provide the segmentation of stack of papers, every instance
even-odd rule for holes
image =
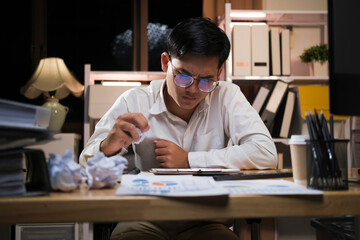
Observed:
[[[249,194],[270,195],[322,195],[324,192],[317,190],[309,189],[304,186],[295,183],[290,181],[284,180],[238,180],[234,181],[222,181],[216,182],[225,189],[226,189],[229,194]]]
[[[121,184],[117,190],[115,195],[150,195],[157,196],[180,197],[193,197],[214,196],[234,194],[283,195],[320,195],[324,193],[318,190],[308,189],[304,186],[296,184],[290,181],[282,180],[248,180],[220,181],[216,182],[212,177],[204,176],[180,175],[164,176],[145,174],[141,174],[137,175],[122,175]]]
[[[16,150],[14,151],[0,152],[0,197],[7,196],[15,196],[22,195],[26,192],[24,175],[22,163],[22,151]]]
[[[177,176],[163,176],[145,175],[139,174],[141,175],[123,175],[121,179],[121,186],[116,190],[116,195],[152,195],[156,196],[189,197],[209,196],[213,196],[228,195],[227,190],[216,183],[212,177],[204,177],[183,175]]]
[[[229,174],[240,173],[240,169],[231,169],[213,168],[153,168],[149,171],[157,175],[164,175],[177,174],[175,175],[182,174],[187,174],[206,175],[225,174]]]

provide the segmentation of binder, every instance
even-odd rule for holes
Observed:
[[[304,135],[308,134],[307,126],[306,123],[305,119],[302,118],[301,111],[301,105],[299,95],[299,86],[294,86],[288,89],[289,90],[295,93],[296,99],[295,101],[293,113],[291,123],[290,125],[289,136],[294,135]]]
[[[25,128],[38,128],[45,129],[48,127],[51,115],[51,109],[49,108],[39,106],[30,104],[23,103],[2,99],[0,99],[0,126],[18,127]]]
[[[0,151],[0,196],[30,196],[45,195],[49,193],[51,189],[49,174],[46,159],[42,150],[38,149],[13,149],[15,150],[4,151]],[[11,163],[11,166],[7,166]]]
[[[251,44],[252,44],[251,48],[252,56],[251,60],[252,64],[252,75],[255,76],[269,76],[269,42],[268,25],[264,24],[266,25],[253,25],[251,29]]]
[[[288,84],[279,80],[278,80],[275,85],[270,97],[262,114],[261,113],[261,117],[264,123],[269,130],[271,133],[274,121],[275,116],[284,97],[287,91],[288,85]]]
[[[280,33],[279,28],[271,28],[269,32],[270,36],[270,52],[271,60],[270,64],[271,68],[271,75],[281,76],[281,68],[280,49]]]
[[[232,49],[233,47],[233,75],[236,76],[247,76],[251,75],[251,26],[249,25],[235,25],[233,29],[233,44]]]
[[[22,195],[26,192],[24,175],[23,168],[23,156],[21,151],[17,150],[16,151],[0,152],[0,197],[7,196],[17,196]]]
[[[55,132],[47,129],[50,119],[51,113],[51,109],[35,105],[17,102],[15,101],[0,99],[0,151],[5,151],[31,145],[41,141],[48,141],[52,139]]]
[[[281,32],[281,74],[285,76],[291,74],[291,65],[290,46],[290,31],[287,29],[283,29]]]
[[[288,90],[287,90],[277,110],[273,121],[273,125],[271,129],[271,136],[274,138],[280,138],[280,131],[282,126],[284,113],[285,112],[285,108],[288,92]]]
[[[289,136],[289,132],[293,114],[295,105],[296,97],[295,93],[289,90],[287,95],[285,108],[284,113],[282,118],[282,122],[280,132],[279,137],[284,138],[288,138]]]
[[[279,138],[288,138],[292,135],[296,135],[307,134],[307,126],[304,119],[302,118],[301,114],[299,96],[298,86],[289,86],[285,95],[276,114],[274,121],[274,125],[272,131],[272,137]]]
[[[259,115],[261,114],[270,95],[272,91],[275,84],[273,83],[275,82],[265,81],[261,84],[261,85],[252,104],[252,106],[259,114]]]
[[[54,140],[53,136],[55,133],[55,131],[46,129],[36,128],[25,128],[9,126],[0,126],[0,151],[6,151],[12,149],[17,149],[23,147],[41,143],[44,143],[48,141]]]

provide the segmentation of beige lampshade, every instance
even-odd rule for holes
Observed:
[[[76,79],[70,72],[61,58],[45,58],[41,60],[37,68],[27,84],[22,87],[20,91],[24,96],[28,98],[33,99],[37,97],[43,93],[48,96],[48,92],[55,91],[55,98],[60,99],[67,97],[71,93],[77,97],[81,96],[84,90],[84,86],[76,80]]]

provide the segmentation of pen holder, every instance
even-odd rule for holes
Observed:
[[[324,190],[348,190],[348,178],[347,155],[347,148],[348,140],[340,140],[339,139],[326,141],[327,140],[306,140],[306,147],[307,149],[306,154],[307,176],[307,187],[310,188]]]

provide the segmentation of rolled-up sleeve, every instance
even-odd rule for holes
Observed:
[[[88,158],[94,156],[100,152],[100,146],[101,142],[105,139],[112,128],[118,116],[127,112],[127,107],[126,102],[123,96],[120,96],[112,106],[105,114],[97,124],[93,134],[89,139],[80,155],[79,160],[80,163],[83,167],[86,163]]]

